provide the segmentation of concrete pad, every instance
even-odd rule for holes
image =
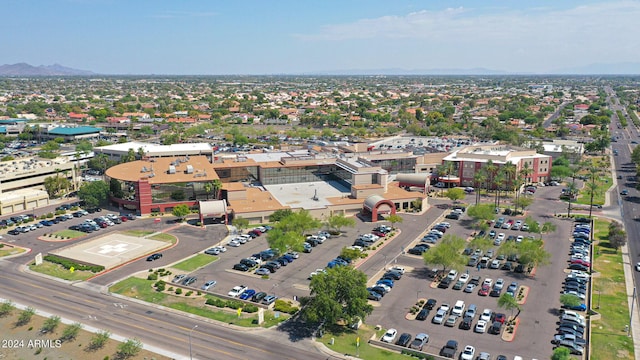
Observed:
[[[326,198],[334,197],[349,196],[351,191],[338,181],[318,181],[312,182],[289,184],[266,185],[264,186],[281,204],[290,206],[292,208],[314,209],[319,208],[323,208],[332,204]],[[317,194],[317,198],[313,197]]]
[[[118,233],[112,233],[105,236],[89,241],[83,242],[50,252],[52,254],[75,260],[82,263],[87,263],[104,266],[107,270],[136,258],[166,247],[170,245],[166,242],[148,239],[149,238],[131,236]]]

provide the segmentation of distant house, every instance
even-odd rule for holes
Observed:
[[[70,112],[67,117],[71,120],[80,121],[87,120],[89,117],[89,115],[87,114]]]

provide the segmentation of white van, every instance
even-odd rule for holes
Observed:
[[[464,301],[460,300],[457,300],[451,312],[452,315],[458,316],[462,316],[465,310],[465,305]]]

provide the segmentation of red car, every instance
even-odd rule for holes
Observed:
[[[121,221],[124,222],[128,221],[128,220],[127,216],[123,216],[125,215],[121,216],[120,217]]]
[[[492,316],[492,322],[496,322],[496,321],[504,324],[504,323],[506,320],[506,315],[502,313],[493,313]]]
[[[580,259],[574,259],[569,263],[574,264],[579,264],[585,266],[590,267],[590,262]]]
[[[491,290],[489,285],[485,284],[483,284],[481,288],[478,292],[478,295],[483,296],[487,296]]]
[[[374,236],[375,235],[381,238],[386,236],[386,234],[378,231],[373,231],[371,232]]]

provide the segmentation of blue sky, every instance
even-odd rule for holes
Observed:
[[[58,63],[67,66],[107,74],[260,74],[305,73],[359,69],[461,69],[482,68],[521,73],[543,73],[566,69],[573,69],[596,63],[640,62],[640,1],[623,0],[617,1],[478,0],[474,1],[360,0],[149,0],[0,0],[0,47],[0,65],[24,62],[34,65]]]

